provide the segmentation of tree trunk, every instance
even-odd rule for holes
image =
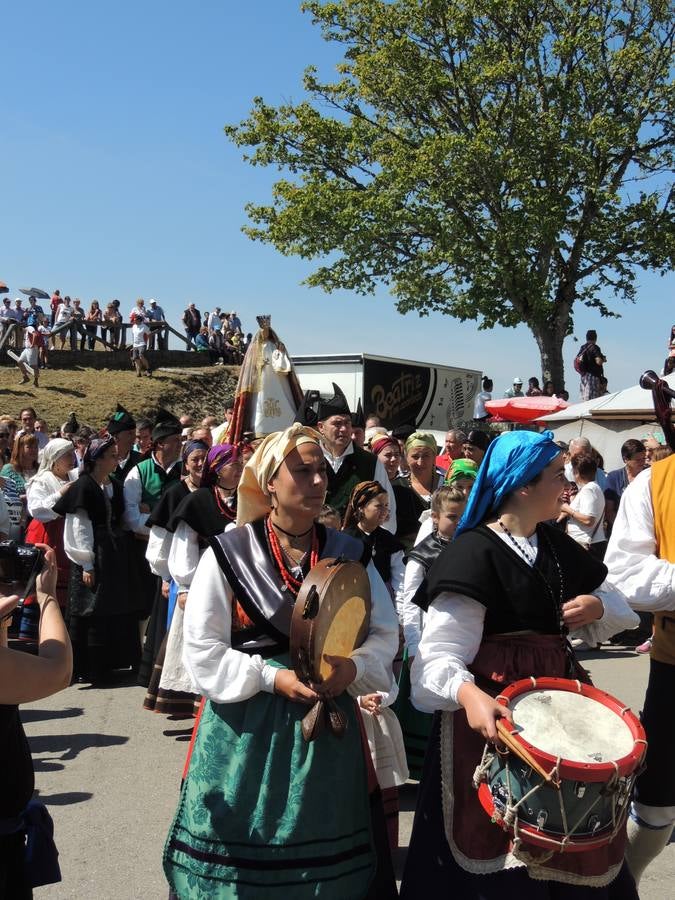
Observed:
[[[560,328],[542,327],[532,325],[531,329],[540,352],[541,368],[543,380],[542,385],[548,380],[552,381],[556,393],[565,388],[564,364],[562,352],[564,337],[564,333],[560,333]]]

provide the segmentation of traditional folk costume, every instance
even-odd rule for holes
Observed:
[[[176,596],[188,592],[202,554],[207,548],[210,539],[235,526],[236,512],[236,493],[230,503],[222,502],[215,486],[218,473],[223,467],[237,458],[237,449],[228,444],[218,444],[211,448],[202,445],[208,452],[202,476],[202,486],[182,498],[167,524],[167,533],[171,539],[166,564]],[[183,628],[184,610],[177,604],[172,611],[164,652],[158,655],[144,704],[144,708],[171,715],[192,715],[197,713],[201,697],[195,690],[183,663]],[[188,457],[199,442],[189,442],[184,452],[184,458]]]
[[[382,796],[391,849],[395,851],[398,847],[399,806],[398,787],[406,782],[409,775],[401,727],[394,711],[390,707],[398,697],[398,687],[394,679],[390,692],[378,692],[382,701],[377,713],[372,713],[359,704],[370,751]],[[403,546],[391,533],[379,526],[370,532],[366,532],[357,524],[360,520],[359,513],[370,501],[383,494],[379,482],[367,481],[358,484],[353,490],[344,519],[343,533],[355,538],[363,543],[373,564],[387,587],[394,603],[400,591],[405,571],[403,563]],[[394,671],[398,672],[401,662],[402,643],[399,638],[399,649],[394,664]]]
[[[413,546],[417,534],[424,514],[428,514],[431,506],[431,498],[433,491],[443,483],[445,473],[436,469],[431,491],[423,497],[412,488],[411,472],[398,476],[393,482],[393,489],[396,499],[397,521],[396,534],[407,549]],[[435,454],[437,450],[435,438],[431,434],[422,432],[414,432],[406,439],[405,448],[406,453],[417,447],[429,447]]]
[[[502,435],[488,450],[454,541],[440,555],[428,574],[429,607],[419,648],[412,669],[412,700],[419,709],[435,713],[400,896],[407,898],[445,896],[473,900],[493,900],[516,896],[524,900],[588,898],[591,891],[595,900],[637,900],[634,882],[623,861],[625,830],[601,850],[565,854],[549,853],[529,844],[519,845],[484,813],[471,780],[484,748],[484,739],[468,725],[466,713],[458,704],[457,693],[464,682],[471,680],[494,698],[508,684],[529,676],[573,677],[586,680],[569,647],[562,618],[562,604],[578,595],[593,593],[603,601],[604,616],[580,630],[592,644],[638,621],[621,595],[605,582],[606,568],[564,534],[542,523],[529,539],[495,531],[480,523],[498,510],[505,497],[519,486],[528,484],[560,453],[549,433],[513,432]]]
[[[342,518],[347,507],[352,491],[358,483],[371,480],[378,481],[387,492],[389,501],[389,518],[384,524],[384,528],[392,533],[396,532],[396,498],[383,464],[375,455],[357,446],[351,440],[344,452],[338,457],[334,457],[323,443],[322,449],[327,462],[328,485],[326,503],[334,508]],[[351,417],[350,409],[345,396],[337,384],[333,383],[334,395],[328,399],[319,398],[316,410],[309,410],[307,396],[302,413],[302,421],[308,425],[313,425],[336,415]]]
[[[68,629],[73,647],[74,677],[96,681],[111,669],[133,665],[138,659],[138,619],[128,587],[126,545],[121,525],[124,508],[122,487],[113,481],[102,486],[85,470],[73,485],[55,504],[54,511],[65,517],[64,548],[71,563],[68,602]],[[114,445],[113,437],[92,440],[84,455],[85,467],[93,463]],[[84,571],[94,573],[94,588],[87,587],[82,580]]]
[[[140,684],[147,687],[151,676],[153,662],[166,629],[167,602],[161,593],[161,584],[152,572],[146,559],[146,554],[150,532],[147,521],[167,488],[180,479],[181,462],[179,457],[165,469],[152,452],[150,457],[141,461],[128,474],[124,482],[125,525],[135,536],[131,551],[135,578],[132,587],[142,605],[141,622],[150,615],[138,678]],[[166,411],[160,409],[152,432],[153,442],[181,433],[182,428],[178,419]],[[151,512],[141,512],[141,505],[147,506]]]
[[[54,505],[61,496],[61,492],[65,484],[77,477],[77,470],[73,468],[68,479],[62,480],[52,472],[53,465],[64,456],[70,455],[75,463],[73,443],[61,438],[49,441],[42,451],[38,470],[27,486],[27,510],[32,519],[26,531],[25,542],[31,544],[44,543],[55,551],[57,567],[56,597],[62,610],[66,608],[69,580],[70,562],[64,550],[63,536],[65,520],[54,509]],[[33,624],[32,635],[37,641],[38,631],[39,610],[36,601],[22,611],[22,619],[32,611],[38,615]]]
[[[649,678],[642,718],[648,741],[645,772],[637,779],[629,829],[628,863],[636,879],[669,842],[675,820],[675,717],[672,712],[675,693],[675,455],[655,463],[638,475],[623,493],[605,558],[611,578],[626,595],[635,611],[655,613]]]
[[[436,532],[432,532],[415,545],[407,554],[404,581],[399,598],[399,616],[403,629],[405,648],[403,664],[399,679],[399,692],[394,709],[401,724],[410,777],[420,780],[433,719],[428,713],[417,710],[410,701],[410,660],[416,656],[421,638],[424,614],[423,610],[414,600],[418,595],[419,590],[426,599],[426,574],[448,542]]]
[[[243,525],[216,538],[201,559],[191,586],[184,619],[185,664],[197,688],[206,697],[176,815],[165,847],[164,868],[173,891],[181,898],[327,898],[394,897],[395,888],[378,791],[369,800],[367,759],[353,695],[389,689],[397,636],[396,620],[388,593],[372,564],[367,567],[373,596],[370,629],[365,643],[351,655],[357,670],[356,681],[336,701],[350,722],[342,740],[327,731],[311,743],[302,738],[301,721],[308,708],[274,693],[274,680],[279,667],[289,667],[289,629],[295,595],[309,567],[286,569],[278,540],[266,518],[271,505],[266,486],[289,452],[303,442],[318,443],[319,434],[298,424],[265,439],[245,467],[239,490],[239,518]],[[327,555],[359,560],[364,549],[347,535],[317,525],[308,565]]]

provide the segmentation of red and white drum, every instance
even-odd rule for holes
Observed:
[[[487,744],[474,779],[482,806],[494,821],[513,834],[515,839],[557,852],[572,852],[594,849],[611,841],[625,821],[633,785],[646,751],[646,736],[638,718],[621,702],[609,694],[579,681],[555,678],[522,679],[510,686],[496,699],[512,711],[514,722],[503,719],[497,724],[507,750]]]

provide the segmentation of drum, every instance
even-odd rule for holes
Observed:
[[[313,567],[304,581],[295,602],[290,631],[290,648],[291,664],[300,680],[307,684],[319,684],[330,675],[332,668],[324,659],[324,654],[347,657],[365,641],[369,630],[371,601],[369,580],[365,568],[359,563],[339,557],[322,559]],[[312,740],[326,727],[339,737],[344,731],[347,721],[334,702],[319,700],[303,721],[303,734],[307,740]]]
[[[473,778],[480,802],[493,821],[512,834],[516,844],[523,842],[546,848],[553,852],[576,852],[595,849],[610,842],[622,827],[627,814],[633,785],[645,755],[647,746],[645,733],[637,717],[615,697],[579,681],[556,678],[530,678],[513,683],[496,699],[512,711],[514,723],[502,718],[497,724],[505,749],[488,744]]]

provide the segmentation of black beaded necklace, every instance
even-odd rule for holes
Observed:
[[[563,618],[563,609],[565,594],[564,577],[559,558],[546,532],[542,529],[537,532],[538,538],[543,538],[551,558],[555,565],[558,581],[558,591],[556,592],[542,571],[535,565],[536,557],[530,558],[523,546],[518,543],[510,531],[498,517],[497,522],[507,538],[526,561],[531,563],[530,567],[543,583],[552,602],[555,612],[563,649],[567,659],[567,667],[569,676],[574,672],[575,664],[574,654],[568,640],[569,630]]]

